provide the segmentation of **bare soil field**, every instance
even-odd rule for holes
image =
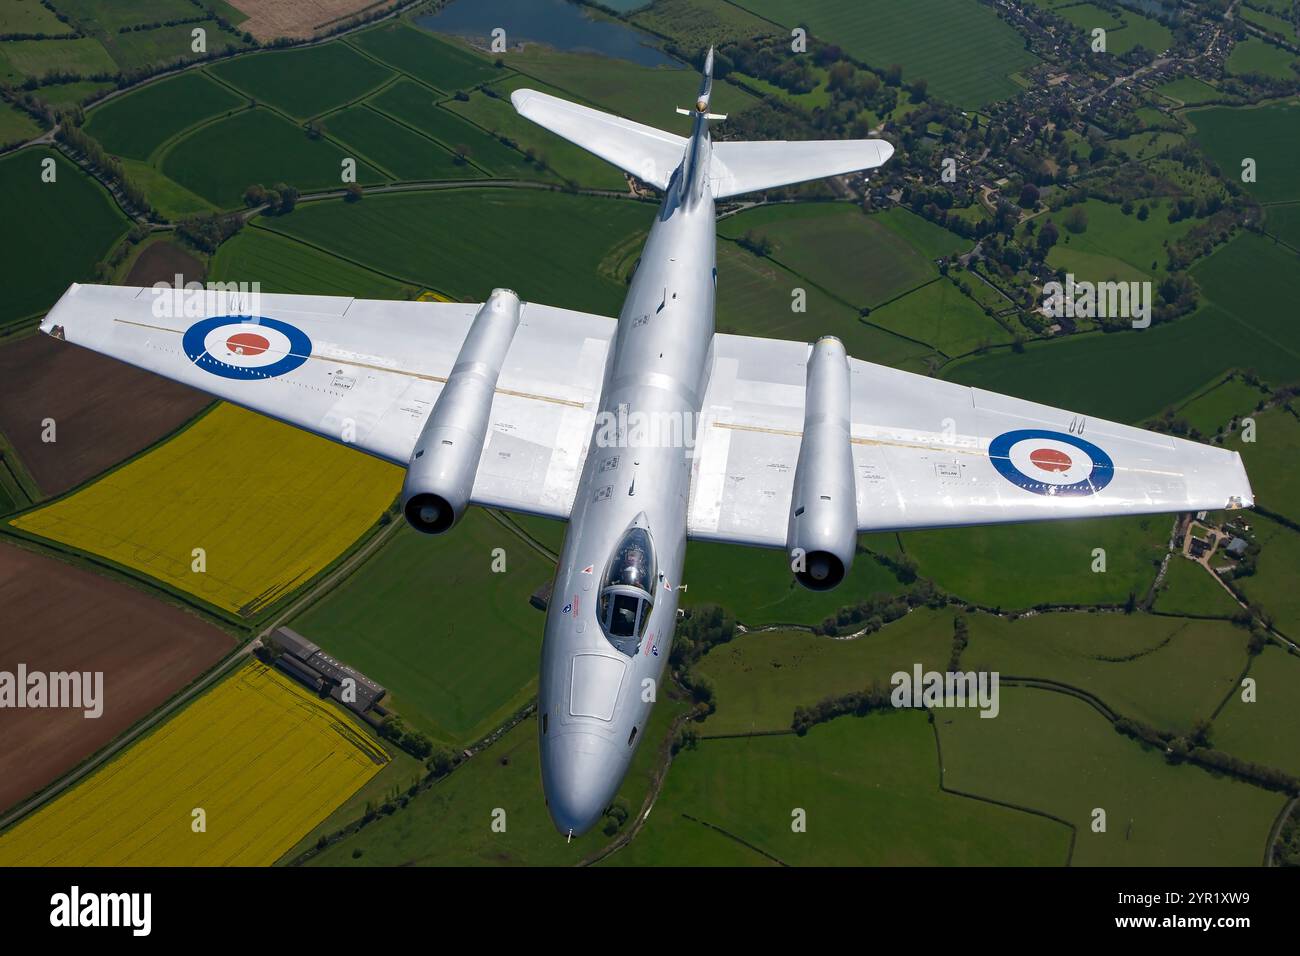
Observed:
[[[152,286],[159,282],[174,284],[176,275],[183,276],[183,284],[193,281],[204,281],[207,272],[203,263],[185,250],[169,242],[157,242],[146,247],[133,264],[123,283],[129,286]]]
[[[193,614],[160,601],[129,586],[54,559],[0,543],[0,670],[13,674],[21,662],[29,672],[73,671],[103,672],[102,715],[93,719],[74,709],[0,709],[0,812],[52,782],[131,726],[220,660],[234,645],[233,637]]]
[[[278,37],[310,38],[354,15],[394,6],[399,0],[303,0],[230,0],[231,5],[248,15],[248,19],[238,25],[238,29],[248,31],[260,41],[268,41]]]
[[[0,431],[9,439],[41,490],[48,495],[59,495],[147,447],[197,415],[213,400],[197,391],[89,351],[36,333],[0,347]],[[44,419],[55,420],[55,442],[42,441]]]

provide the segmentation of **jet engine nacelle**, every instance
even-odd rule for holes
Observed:
[[[437,535],[450,529],[464,513],[470,500],[487,433],[494,394],[499,374],[519,323],[520,301],[513,291],[496,288],[476,314],[452,370],[417,440],[402,490],[402,508],[407,521],[418,531]]]
[[[787,539],[794,576],[803,586],[818,592],[838,586],[851,567],[856,550],[857,526],[856,490],[850,440],[851,413],[848,358],[840,340],[827,335],[814,344],[807,366],[804,427],[794,482]]]

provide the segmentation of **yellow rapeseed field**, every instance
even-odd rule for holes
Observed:
[[[249,616],[310,578],[344,551],[381,515],[401,486],[400,468],[232,405],[221,405],[174,439],[68,497],[13,521],[14,527],[111,559],[226,609]],[[206,568],[195,571],[195,561],[201,558]]]
[[[389,757],[334,707],[262,663],[251,662],[90,777],[0,837],[0,866],[147,866],[270,865],[382,768]],[[195,832],[196,809],[205,814],[206,832]]]

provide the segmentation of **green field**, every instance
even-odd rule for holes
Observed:
[[[355,105],[327,116],[324,121],[325,131],[357,155],[362,156],[396,179],[406,181],[422,181],[481,178],[483,174],[477,168],[465,161],[461,161],[437,144],[365,105]]]
[[[313,859],[312,865],[335,866],[441,865],[445,866],[572,865],[596,852],[610,841],[599,826],[569,843],[557,833],[547,813],[541,787],[537,721],[531,716],[435,786],[415,798],[407,808],[377,821]],[[663,697],[654,707],[645,738],[637,750],[619,794],[635,814],[641,806],[662,760],[661,749],[674,718],[686,708],[679,702]],[[495,812],[504,811],[505,832],[495,832],[492,827]]]
[[[1014,95],[1020,89],[1009,76],[1038,62],[1037,58],[1025,50],[1021,35],[998,18],[992,8],[971,0],[742,0],[741,6],[787,27],[804,25],[820,40],[834,44],[878,70],[900,63],[906,84],[925,78],[932,95],[964,107],[977,107]]]
[[[907,337],[921,340],[948,356],[962,355],[986,346],[1009,343],[1013,337],[969,297],[961,293],[953,283],[944,278],[940,278],[872,312],[870,322]]]
[[[1300,639],[1300,590],[1296,586],[1296,569],[1300,567],[1300,534],[1256,513],[1250,522],[1261,549],[1255,574],[1237,579],[1233,583],[1244,594],[1251,607],[1261,608],[1269,615],[1278,630],[1293,640]]]
[[[1275,646],[1267,646],[1252,662],[1248,676],[1256,681],[1256,701],[1248,703],[1242,700],[1240,691],[1233,694],[1213,724],[1212,741],[1215,747],[1247,760],[1278,768],[1300,777],[1300,745],[1294,729],[1300,725],[1300,659]]]
[[[347,42],[398,70],[425,82],[446,93],[473,87],[498,77],[501,71],[487,60],[467,50],[464,46],[439,40],[426,31],[410,26],[400,20],[351,35]]]
[[[909,532],[900,535],[905,551],[918,562],[920,573],[933,579],[942,589],[980,605],[1015,610],[1042,604],[1059,605],[1123,604],[1131,591],[1141,598],[1153,580],[1171,530],[1171,517],[1152,515],[1009,525],[997,525]],[[1096,547],[1106,551],[1106,572],[1091,571]]]
[[[148,84],[129,94],[116,97],[89,112],[85,128],[87,133],[99,140],[107,151],[118,156],[145,160],[166,141],[189,127],[245,105],[245,101],[197,70],[192,70]]]
[[[1203,391],[1229,368],[1254,368],[1273,386],[1300,380],[1300,331],[1291,319],[1290,305],[1297,298],[1295,253],[1267,239],[1245,232],[1193,266],[1192,273],[1209,303],[1191,315],[1146,330],[1076,336],[1052,342],[1028,344],[1023,354],[1005,351],[954,363],[944,369],[944,378],[1114,420],[1138,422]],[[1124,388],[1099,388],[1100,382],[1124,382]]]
[[[1257,501],[1262,506],[1300,522],[1300,479],[1295,466],[1300,450],[1300,423],[1292,412],[1276,407],[1251,416],[1255,422],[1254,442],[1244,442],[1241,431],[1234,432],[1225,442],[1225,446],[1241,453]]]
[[[401,283],[305,244],[251,224],[221,245],[212,260],[208,278],[214,281],[260,282],[263,292],[277,293],[354,296],[358,298],[387,299],[405,299],[415,291],[415,287]]]
[[[326,598],[290,623],[293,628],[390,689],[392,707],[412,725],[443,742],[463,747],[497,726],[534,694],[544,616],[529,604],[529,596],[553,576],[553,567],[487,514],[476,510],[467,515],[453,536],[435,541],[405,527],[372,559]],[[493,548],[506,549],[507,572],[491,572]]]
[[[71,28],[58,20],[56,15],[37,0],[3,0],[0,4],[0,34],[43,33],[49,36],[61,36],[72,32]]]
[[[1207,438],[1227,429],[1234,418],[1251,413],[1265,396],[1257,387],[1248,384],[1239,377],[1233,376],[1176,410],[1178,417],[1185,419],[1191,427]]]
[[[669,865],[703,861],[716,844],[717,827],[748,851],[751,863],[760,864],[773,857],[789,865],[835,866],[888,865],[1060,865],[1065,862],[1070,836],[1066,827],[1046,818],[940,791],[935,736],[924,714],[911,711],[841,718],[813,727],[805,737],[789,735],[704,741],[675,757],[664,789],[645,828],[627,848],[616,853],[609,862],[622,865]],[[792,813],[798,808],[806,813],[806,832],[792,832]]]
[[[616,316],[626,291],[621,272],[623,250],[636,248],[652,217],[652,206],[636,202],[569,195],[530,189],[455,189],[368,196],[358,204],[336,200],[301,206],[290,216],[271,221],[271,227],[368,266],[467,301],[481,301],[494,287],[509,285],[526,300]],[[555,243],[556,223],[564,223],[569,242]]]
[[[936,715],[949,788],[1047,811],[1070,822],[1077,828],[1073,865],[1153,866],[1258,866],[1263,858],[1270,828],[1286,797],[1227,777],[1216,775],[1189,764],[1169,764],[1161,753],[1118,734],[1096,710],[1076,697],[1044,689],[1003,687],[999,718],[981,720],[975,710],[955,709]],[[1093,810],[1099,808],[1106,812],[1106,832],[1092,832]]]
[[[507,138],[563,178],[589,187],[625,191],[627,187],[624,175],[619,169],[519,115],[509,101],[510,91],[521,86],[539,86],[522,76],[512,76],[506,80],[490,86],[491,94],[482,90],[473,92],[467,101],[446,100],[444,107],[495,136]],[[558,90],[543,87],[541,91],[563,96]]]
[[[719,332],[811,341],[826,333],[840,337],[850,355],[879,363],[916,371],[924,370],[927,358],[938,358],[928,347],[882,330],[864,322],[853,309],[771,259],[758,256],[733,242],[719,241],[717,251],[718,280],[715,325]],[[794,312],[794,289],[804,289],[804,312]]]
[[[813,705],[824,698],[878,687],[887,691],[893,673],[910,670],[918,662],[927,670],[945,670],[951,653],[954,612],[917,609],[873,634],[845,641],[804,631],[779,631],[744,634],[710,651],[693,669],[713,682],[718,709],[699,728],[707,736],[790,730],[795,707]]]
[[[748,12],[727,0],[656,0],[652,3],[635,0],[635,6],[643,7],[630,18],[632,23],[658,34],[671,37],[679,42],[719,45],[729,40],[739,40],[773,33],[778,30],[774,25]],[[622,0],[611,3],[606,0],[605,6],[617,6]]]
[[[1076,235],[1061,226],[1060,239],[1047,255],[1050,266],[1073,273],[1077,279],[1096,282],[1109,280],[1138,281],[1149,279],[1157,282],[1167,274],[1167,254],[1164,244],[1174,242],[1191,228],[1193,220],[1184,220],[1172,224],[1168,222],[1169,202],[1161,200],[1149,201],[1150,215],[1145,222],[1138,219],[1136,213],[1125,215],[1118,204],[1092,199],[1080,204],[1087,218],[1086,230]],[[1066,217],[1063,211],[1052,216],[1059,222]]]
[[[0,308],[0,322],[48,310],[72,281],[93,281],[96,264],[125,233],[129,222],[103,189],[59,153],[43,148],[25,149],[0,159],[0,193],[6,196],[5,214],[9,223],[21,223],[21,241],[9,242],[5,265],[10,275],[23,279],[11,282]],[[42,162],[49,157],[55,157],[56,182],[41,182]]]
[[[1296,57],[1284,49],[1254,37],[1250,37],[1235,45],[1226,62],[1227,73],[1238,75],[1247,75],[1256,74],[1275,79],[1296,79],[1297,75],[1294,66],[1297,62]]]
[[[1186,114],[1196,126],[1196,139],[1207,153],[1221,168],[1224,176],[1240,181],[1243,160],[1248,157],[1256,161],[1256,182],[1241,184],[1258,201],[1264,203],[1300,199],[1300,188],[1293,174],[1295,158],[1300,149],[1300,104],[1273,104],[1251,108],[1211,107],[1190,111]]]
[[[720,605],[734,612],[744,624],[751,627],[778,624],[818,624],[844,606],[855,604],[877,594],[898,594],[903,589],[892,572],[868,554],[859,554],[844,582],[833,591],[813,592],[796,583],[790,571],[788,560],[781,551],[697,541],[688,544],[685,579],[690,586],[682,598],[682,607]],[[873,541],[871,536],[863,536],[862,543]]]
[[[342,188],[342,161],[348,154],[326,139],[310,139],[305,131],[264,108],[255,108],[205,126],[181,140],[162,157],[161,168],[166,176],[221,208],[241,207],[245,190],[252,184],[272,185],[284,181],[304,192]],[[381,175],[362,161],[357,161],[356,180],[363,185],[382,181]]]
[[[1283,205],[1278,205],[1266,207],[1266,217],[1265,228],[1270,234],[1287,243],[1296,251],[1300,253],[1300,202]]]
[[[561,95],[568,99],[580,99],[603,110],[682,135],[690,135],[690,119],[676,113],[674,107],[692,102],[699,85],[699,75],[692,69],[651,68],[595,54],[558,52],[539,45],[529,45],[524,51],[510,56],[509,64],[527,76],[509,81],[510,88],[525,87],[546,89],[548,85],[564,91]],[[734,116],[757,104],[756,98],[720,78],[714,85],[710,108],[716,112]]]
[[[887,226],[879,217],[864,215],[858,207],[845,203],[796,203],[762,206],[719,221],[719,234],[736,240],[752,233],[771,242],[771,258],[856,307],[877,306],[938,276],[937,268],[923,252],[914,247],[903,230]]]
[[[40,135],[42,131],[41,126],[26,113],[15,107],[5,103],[0,105],[0,145],[6,145],[25,141]]]
[[[0,82],[19,85],[28,77],[42,78],[52,73],[65,72],[83,75],[110,74],[117,72],[117,66],[102,44],[92,36],[68,39],[5,41],[0,47]]]
[[[453,152],[461,148],[473,163],[497,178],[554,179],[551,175],[539,170],[518,151],[507,146],[498,139],[436,104],[440,98],[424,86],[408,79],[403,79],[387,87],[368,101],[370,106],[421,132]]]
[[[1229,618],[1241,610],[1240,606],[1207,569],[1197,563],[1174,554],[1170,559],[1164,580],[1153,608],[1163,614]]]
[[[1288,19],[1242,4],[1239,13],[1242,19],[1252,23],[1268,31],[1279,35],[1293,43],[1297,38],[1297,29],[1295,23]]]
[[[61,0],[57,6],[60,12],[88,26],[115,33],[121,27],[174,19],[190,18],[196,15],[196,8],[186,0],[139,0],[130,4],[109,0]]]
[[[327,44],[248,55],[215,64],[209,68],[215,75],[251,96],[300,120],[308,119],[361,97],[394,75],[388,70],[340,41]]]
[[[1168,152],[1184,143],[1185,139],[1181,134],[1167,131],[1153,131],[1140,133],[1112,141],[1109,145],[1131,159],[1140,161],[1150,159]]]
[[[1167,730],[1188,732],[1198,719],[1209,718],[1226,693],[1234,686],[1247,660],[1247,631],[1222,621],[1204,621],[1140,614],[1070,612],[1037,614],[1012,620],[982,614],[970,616],[970,642],[960,662],[963,670],[998,671],[1006,681],[1015,678],[1050,680],[1093,694],[1116,713]]]
[[[237,51],[251,48],[243,39],[241,35],[224,31],[216,20],[209,19],[200,22],[180,24],[153,29],[101,35],[100,40],[121,71],[156,68],[194,60],[200,56],[192,49],[194,29],[203,29],[206,35],[205,44],[209,52]],[[197,8],[190,4],[186,18],[197,13]]]
[[[1223,93],[1201,80],[1194,77],[1184,77],[1166,83],[1156,87],[1156,92],[1179,101],[1188,105],[1197,105],[1223,97]]]

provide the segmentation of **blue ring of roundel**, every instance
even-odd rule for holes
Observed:
[[[1005,432],[991,441],[988,452],[993,467],[1006,479],[1021,488],[1036,494],[1054,496],[1088,496],[1102,491],[1111,481],[1114,475],[1113,461],[1107,453],[1095,444],[1073,435],[1045,429],[1022,429]],[[1086,478],[1069,485],[1053,484],[1023,473],[1010,460],[1009,451],[1017,442],[1034,439],[1050,439],[1068,444],[1087,454],[1093,463],[1092,470]]]
[[[250,316],[219,316],[202,320],[189,327],[183,337],[183,349],[191,362],[206,372],[230,379],[253,380],[276,377],[292,371],[303,365],[311,354],[312,342],[306,333],[294,326],[273,318]],[[281,332],[290,341],[290,352],[275,363],[259,367],[233,366],[206,353],[205,340],[209,332],[223,325],[245,325],[251,327],[263,326]]]

